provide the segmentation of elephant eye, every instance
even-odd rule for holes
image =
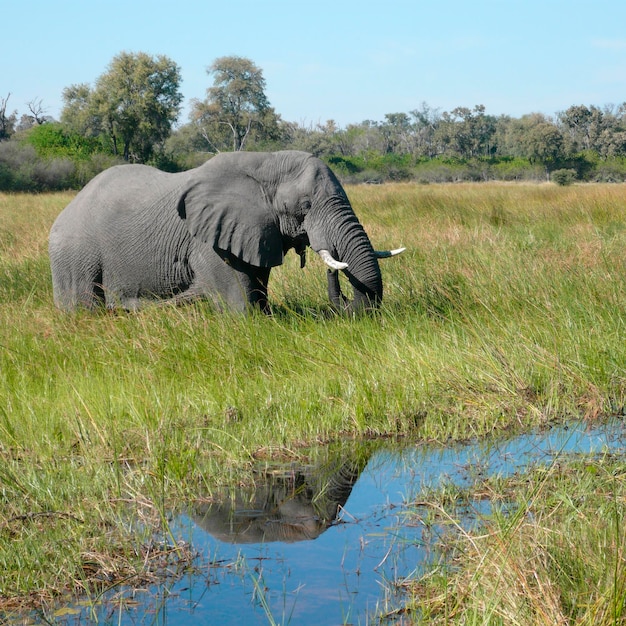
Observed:
[[[310,200],[304,200],[301,204],[300,206],[303,211],[309,211],[311,208],[311,204]]]

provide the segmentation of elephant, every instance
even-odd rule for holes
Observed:
[[[306,246],[310,246],[328,265],[328,295],[335,309],[351,312],[373,309],[382,301],[383,287],[378,259],[403,251],[376,252],[354,212],[343,187],[328,166],[311,154],[298,151],[281,151],[270,153],[246,152],[219,153],[197,168],[177,173],[167,173],[146,165],[132,164],[113,166],[93,178],[60,213],[49,232],[49,252],[55,305],[63,310],[98,307],[136,309],[151,300],[211,299],[223,310],[244,311],[253,306],[269,313],[268,282],[271,268],[281,264],[287,251],[294,248],[304,268]],[[352,300],[342,294],[337,271],[343,271],[354,291]]]
[[[266,543],[279,541],[289,543],[315,539],[335,523],[341,508],[345,506],[355,484],[369,459],[371,452],[364,451],[357,455],[341,455],[315,466],[308,466],[294,463],[281,467],[277,465],[267,467],[257,472],[254,483],[238,487],[234,492],[222,494],[194,507],[192,518],[197,525],[213,537],[225,543],[236,544]]]

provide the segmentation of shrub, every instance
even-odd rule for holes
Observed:
[[[0,191],[22,191],[33,192],[63,190],[71,188],[76,186],[76,166],[70,159],[64,158],[43,159],[38,156],[34,147],[30,145],[25,145],[12,141],[0,142]]]
[[[93,153],[101,150],[101,146],[96,138],[85,137],[70,131],[59,123],[48,123],[36,126],[26,132],[22,141],[26,144],[33,146],[40,157],[53,158],[57,157],[74,160],[88,160]]]
[[[15,142],[10,141],[0,142],[0,190],[5,191],[23,191],[34,190],[32,183],[32,170],[37,159],[37,154],[32,146],[22,146]]]
[[[362,167],[356,158],[346,157],[338,155],[334,155],[325,159],[327,163],[337,174],[342,176],[355,174],[362,170]]]
[[[413,177],[423,183],[434,183],[457,182],[461,181],[465,179],[464,166],[446,161],[435,159],[419,163],[414,169]]]
[[[545,180],[545,174],[543,169],[529,163],[527,159],[519,158],[500,158],[492,167],[492,171],[495,179],[507,181]]]
[[[622,182],[626,181],[626,159],[617,157],[619,158],[609,158],[605,160],[599,161],[595,168],[592,180],[595,182]]]
[[[98,152],[91,155],[89,159],[84,161],[77,161],[74,179],[74,186],[79,189],[99,173],[112,166],[125,163],[122,157],[110,155],[105,153]]]
[[[557,184],[561,186],[565,186],[573,184],[577,178],[577,174],[576,170],[572,169],[559,169],[552,172],[551,176],[551,180]]]
[[[40,160],[35,163],[32,170],[32,180],[37,190],[64,190],[72,188],[74,185],[76,167],[72,161],[66,158],[59,158],[46,161]]]

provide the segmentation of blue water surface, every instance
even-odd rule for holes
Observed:
[[[509,475],[533,465],[551,462],[560,453],[623,452],[625,439],[621,419],[595,427],[582,423],[570,424],[497,442],[476,442],[449,446],[384,444],[374,452],[356,481],[335,522],[315,538],[291,543],[282,542],[238,544],[218,539],[199,526],[192,511],[178,516],[172,523],[173,537],[190,543],[199,554],[196,568],[173,583],[149,589],[142,593],[121,589],[115,591],[117,601],[73,616],[78,621],[123,624],[168,624],[172,626],[195,624],[289,624],[305,625],[370,624],[380,612],[390,611],[399,605],[401,597],[396,595],[396,583],[420,571],[433,555],[431,533],[416,515],[408,515],[408,506],[426,488],[435,488],[444,482],[467,486],[473,481],[492,474]],[[134,605],[119,601],[132,598]]]

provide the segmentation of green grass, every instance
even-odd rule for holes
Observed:
[[[138,313],[64,314],[53,307],[46,238],[51,223],[72,195],[0,195],[0,596],[5,606],[25,599],[32,604],[66,591],[87,589],[96,594],[108,580],[128,579],[133,566],[138,577],[154,530],[165,531],[168,506],[229,480],[261,454],[349,436],[396,434],[428,439],[465,438],[580,416],[592,418],[621,411],[625,404],[626,185],[575,186],[483,184],[417,186],[399,185],[348,187],[355,209],[377,248],[407,246],[403,256],[384,261],[385,300],[379,314],[354,320],[328,316],[324,268],[311,252],[304,272],[295,254],[271,275],[269,292],[276,315],[231,316],[214,312],[208,304],[151,306]]]
[[[623,458],[606,455],[562,457],[548,468],[538,467],[522,475],[506,479],[492,478],[476,485],[471,492],[455,495],[457,503],[462,504],[475,497],[488,497],[495,503],[493,516],[483,517],[475,530],[450,533],[444,541],[446,557],[438,567],[433,567],[423,578],[406,583],[407,607],[417,623],[520,625],[587,624],[597,626],[626,623],[626,534],[624,525],[626,510],[626,466]],[[449,501],[438,510],[455,510]],[[453,515],[446,521],[453,528]]]

